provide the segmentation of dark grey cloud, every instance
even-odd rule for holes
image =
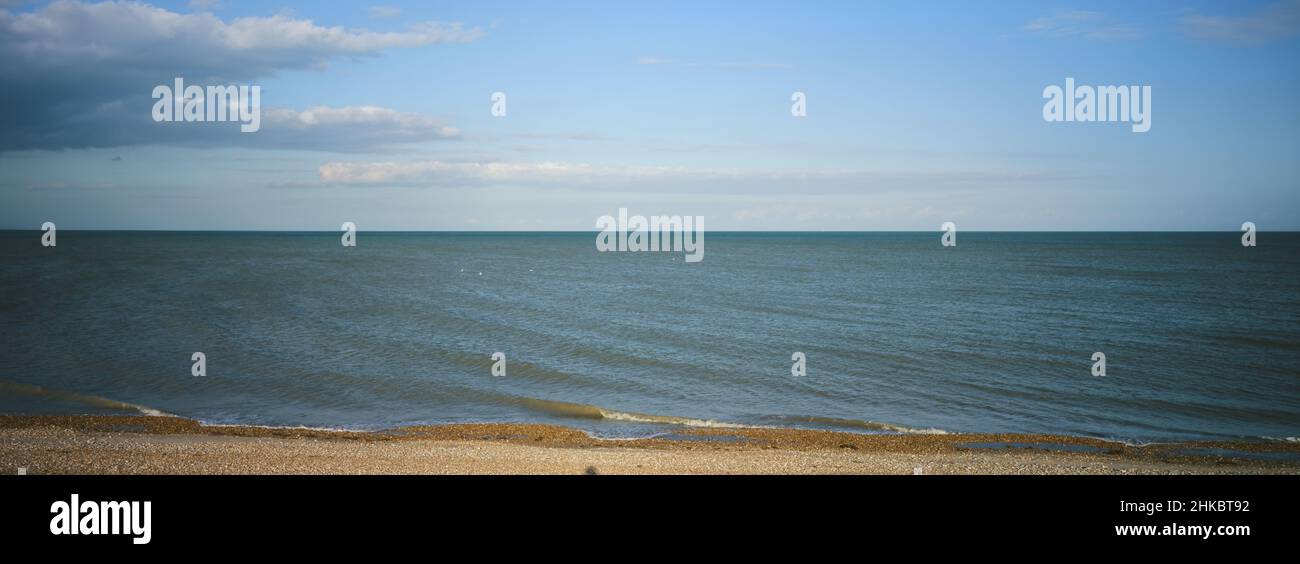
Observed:
[[[155,123],[151,117],[153,87],[183,76],[187,84],[210,85],[248,84],[285,70],[325,68],[333,60],[378,55],[385,50],[474,41],[481,32],[458,24],[421,23],[400,32],[375,32],[317,25],[311,21],[283,15],[222,19],[210,13],[179,13],[137,2],[88,3],[60,0],[25,13],[0,10],[0,123],[0,150],[81,148],[149,144],[236,145],[335,150],[362,150],[374,143],[405,142],[457,137],[455,130],[431,118],[366,106],[301,110],[274,109],[263,92],[263,128],[256,134],[241,134],[234,124]]]

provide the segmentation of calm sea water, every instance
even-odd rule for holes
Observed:
[[[705,261],[686,265],[680,253],[596,253],[593,233],[361,233],[357,248],[342,248],[337,233],[131,233],[63,231],[55,248],[41,248],[38,232],[0,232],[0,413],[104,413],[148,409],[220,423],[362,428],[467,421],[559,422],[605,436],[641,436],[685,425],[771,425],[887,432],[944,431],[1061,433],[1137,441],[1229,437],[1297,437],[1300,429],[1300,234],[1262,233],[1256,248],[1243,248],[1236,233],[960,233],[957,248],[941,248],[938,233],[782,234],[707,233]],[[208,376],[190,376],[192,352],[206,353]],[[806,353],[807,376],[791,377],[791,354]],[[507,354],[507,376],[491,376],[492,354]],[[1092,377],[1092,354],[1106,353],[1107,376]]]

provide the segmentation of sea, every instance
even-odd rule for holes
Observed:
[[[597,252],[594,232],[359,232],[356,247],[344,247],[339,232],[128,232],[59,230],[54,247],[44,247],[37,231],[0,231],[0,414],[172,414],[208,423],[369,430],[422,424],[508,422],[560,424],[610,439],[655,436],[690,427],[792,427],[872,433],[1040,433],[1092,437],[1136,443],[1205,439],[1295,440],[1300,434],[1300,233],[1260,232],[1255,247],[1245,247],[1236,232],[960,232],[955,246],[944,247],[939,232],[706,232],[704,260],[691,264],[681,252]],[[196,353],[203,353],[204,376],[194,376]]]

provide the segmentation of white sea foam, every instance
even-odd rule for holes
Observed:
[[[717,428],[765,428],[762,426],[723,422],[710,419],[698,419],[681,417],[648,415],[600,409],[600,414],[604,419],[620,421],[651,423],[671,424],[692,427]]]
[[[233,423],[215,423],[200,420],[198,422],[201,426],[217,428],[251,428],[273,430],[290,430],[341,433],[348,433],[363,434],[373,432],[371,431],[354,429],[327,427],[321,427],[297,425],[265,425]]]

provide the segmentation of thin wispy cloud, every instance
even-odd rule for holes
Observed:
[[[1059,38],[1076,37],[1097,40],[1113,40],[1136,39],[1142,36],[1142,30],[1134,25],[1114,21],[1103,13],[1092,11],[1076,11],[1061,11],[1051,16],[1040,17],[1022,27],[1022,31],[1034,35]]]
[[[338,184],[393,184],[461,182],[472,181],[521,182],[535,183],[559,180],[568,181],[616,180],[623,182],[652,178],[665,179],[691,174],[691,170],[681,167],[624,166],[608,166],[563,162],[518,163],[494,162],[449,162],[437,160],[408,162],[329,162],[319,168],[319,177],[323,182]]]
[[[527,132],[515,134],[515,137],[533,140],[555,140],[578,141],[593,141],[608,140],[608,137],[599,133],[581,131],[575,132],[555,132],[551,133],[541,132]]]
[[[301,111],[278,108],[264,110],[263,130],[246,141],[249,146],[268,148],[301,149],[347,152],[371,151],[406,143],[456,139],[461,138],[461,130],[430,116],[373,106],[359,106],[339,107],[317,106]],[[237,137],[231,144],[244,140]]]
[[[326,185],[383,186],[445,186],[506,185],[542,188],[591,188],[603,191],[650,188],[677,192],[699,192],[705,190],[717,193],[787,194],[792,183],[799,185],[801,193],[834,193],[870,191],[954,189],[1013,183],[1049,183],[1078,177],[1061,171],[1021,170],[919,171],[915,170],[869,171],[835,170],[756,170],[676,166],[606,165],[557,161],[529,162],[464,162],[441,160],[348,162],[335,161],[320,165],[318,172],[319,180]]]
[[[391,109],[373,106],[345,107],[337,108],[325,106],[318,106],[299,112],[291,110],[273,109],[267,111],[267,121],[271,123],[282,123],[294,128],[313,128],[333,126],[355,126],[381,124],[390,126],[392,132],[404,131],[417,132],[429,131],[440,137],[454,137],[459,135],[459,130],[442,124],[439,120],[420,114],[399,112]]]
[[[390,19],[399,17],[402,13],[402,9],[391,6],[375,5],[377,6],[370,6],[368,10],[371,17],[378,19]]]
[[[782,63],[754,63],[732,62],[726,62],[716,65],[721,68],[744,69],[792,69],[793,65]]]
[[[187,3],[189,8],[194,11],[212,11],[222,7],[219,0],[191,0]]]
[[[1180,22],[1183,32],[1194,38],[1248,44],[1256,44],[1300,35],[1300,0],[1289,0],[1263,7],[1250,14],[1235,16],[1213,15],[1191,15],[1183,17]]]
[[[730,69],[790,69],[794,66],[786,63],[766,62],[726,62],[712,63],[690,62],[680,62],[661,57],[651,56],[640,56],[635,61],[636,65],[651,66],[676,66],[690,68],[704,67]]]
[[[672,64],[672,61],[664,58],[649,56],[642,56],[637,58],[636,64],[641,65],[663,66]]]

